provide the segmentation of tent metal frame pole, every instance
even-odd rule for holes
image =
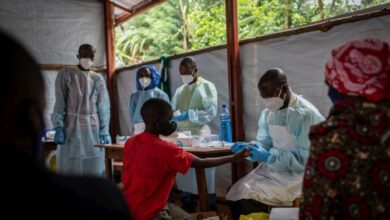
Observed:
[[[107,85],[109,93],[111,106],[110,129],[110,133],[113,141],[115,136],[119,133],[119,127],[117,97],[117,92],[115,74],[115,36],[114,15],[113,6],[110,0],[104,0],[105,27],[106,54],[107,72]]]
[[[132,11],[128,8],[127,8],[124,6],[120,4],[113,1],[111,1],[111,4],[115,7],[119,8],[119,9],[128,13],[132,13]]]
[[[244,140],[243,120],[242,95],[241,75],[240,68],[239,38],[238,33],[237,4],[237,0],[225,0],[226,14],[227,49],[228,80],[230,110],[232,118],[232,125],[233,141]],[[232,181],[233,183],[241,177],[246,174],[245,163],[241,162],[237,163],[233,163],[232,168]]]
[[[130,9],[127,10],[129,11],[126,11],[130,13],[124,15],[117,18],[115,22],[115,26],[118,26],[125,22],[132,17],[157,5],[158,4],[160,4],[166,1],[167,0],[150,0],[152,1],[143,2],[142,4],[142,2]]]

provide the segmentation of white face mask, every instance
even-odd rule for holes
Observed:
[[[282,91],[283,86],[280,90],[279,95],[277,97],[265,98],[262,99],[266,106],[270,111],[275,112],[277,111],[283,106],[285,97],[285,95],[283,99],[279,97]]]
[[[151,78],[145,77],[141,77],[143,78],[139,78],[139,81],[141,85],[144,89],[148,87],[151,83]]]
[[[93,65],[93,61],[89,58],[80,58],[80,64],[83,68],[87,70]]]
[[[188,84],[192,82],[194,78],[192,75],[181,75],[182,80],[183,84]]]

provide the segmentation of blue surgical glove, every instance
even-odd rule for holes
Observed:
[[[188,111],[184,112],[179,115],[175,116],[173,116],[172,120],[178,122],[176,121],[180,121],[187,120],[189,118]]]
[[[111,139],[110,135],[100,135],[100,140],[101,144],[111,144]]]
[[[53,130],[55,130],[55,134],[54,141],[56,144],[60,144],[60,145],[64,144],[65,140],[65,136],[64,129],[63,127],[57,127]]]
[[[249,151],[251,154],[251,159],[256,161],[263,162],[263,163],[267,161],[271,154],[265,149],[262,147],[256,144],[253,144],[249,146]]]
[[[231,151],[234,153],[240,152],[241,151],[248,147],[248,143],[244,142],[237,142],[231,147]]]

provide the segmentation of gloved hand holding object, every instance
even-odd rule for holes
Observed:
[[[103,144],[111,144],[111,137],[109,133],[109,123],[110,117],[109,119],[109,114],[99,114],[100,125],[99,134],[100,143]]]
[[[111,139],[110,135],[100,135],[100,140],[101,144],[111,144]]]
[[[54,141],[56,144],[60,144],[61,145],[65,143],[65,137],[64,128],[62,127],[56,127],[55,130],[55,134]]]
[[[234,153],[235,153],[239,152],[246,148],[248,148],[249,144],[246,142],[237,142],[231,147],[231,151]]]
[[[175,121],[180,121],[187,120],[189,118],[188,111],[186,111],[184,112],[179,115],[175,116],[173,116],[172,120]]]
[[[266,162],[271,154],[261,146],[260,146],[256,144],[252,144],[249,146],[249,150],[251,154],[251,159],[257,161],[262,162]]]

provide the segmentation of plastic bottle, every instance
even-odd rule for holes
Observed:
[[[230,114],[226,104],[222,104],[222,109],[220,113],[220,139],[221,141],[232,142],[232,136],[231,123]]]
[[[120,144],[120,139],[119,141],[120,137],[118,133],[116,136],[116,144]]]

